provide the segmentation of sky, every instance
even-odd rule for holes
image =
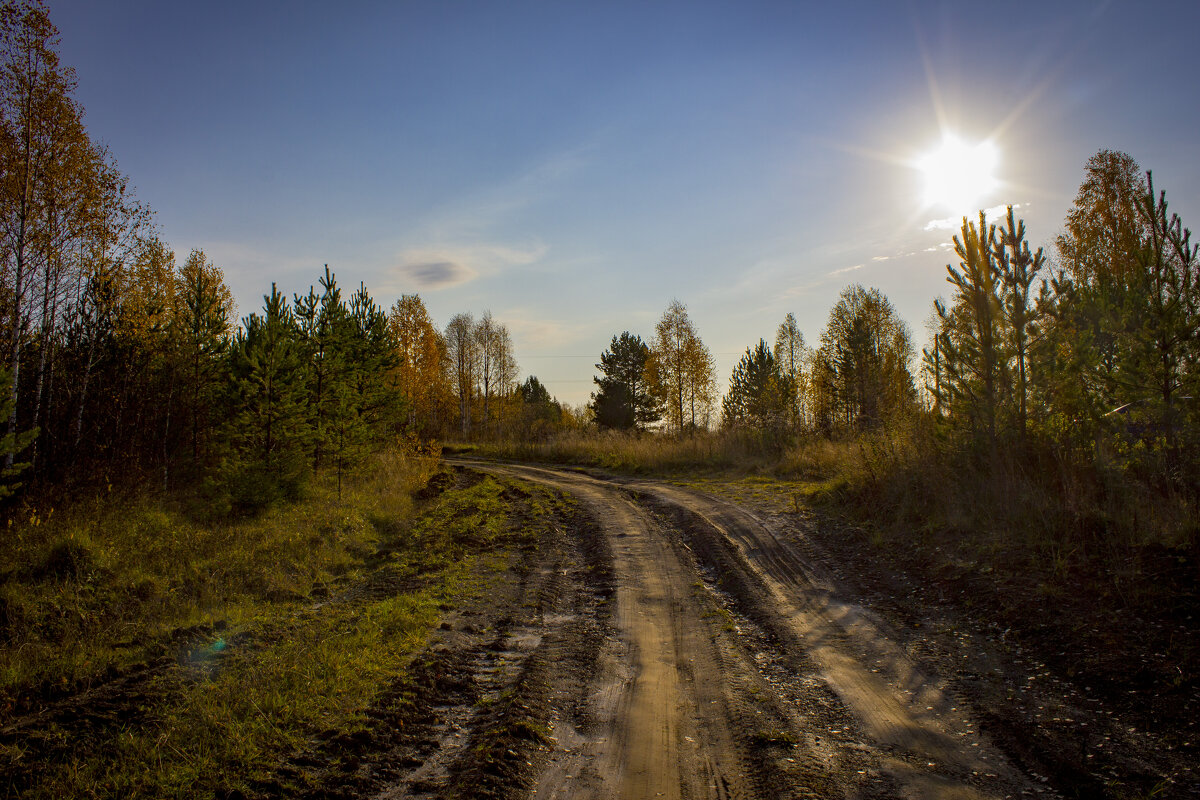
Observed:
[[[852,282],[881,289],[910,326],[919,352],[934,298],[949,295],[946,268],[961,215],[1015,204],[1032,244],[1051,250],[1092,155],[1101,149],[1122,150],[1149,170],[1186,226],[1200,220],[1200,162],[1197,157],[1200,2],[800,2],[554,2],[429,0],[425,2],[198,2],[47,0],[65,64],[75,69],[87,128],[113,155],[180,262],[197,247],[223,270],[243,315],[258,308],[273,282],[288,293],[305,292],[327,265],[348,290],[362,282],[385,309],[403,294],[419,293],[439,328],[456,313],[489,311],[511,331],[522,377],[533,374],[563,403],[586,403],[600,354],[622,330],[650,339],[667,304],[678,298],[714,356],[722,391],[740,354],[794,313],[809,344],[816,344],[840,292]],[[996,163],[955,205],[930,190],[927,158],[949,135],[968,148],[987,141]]]

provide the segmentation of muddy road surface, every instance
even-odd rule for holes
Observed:
[[[964,598],[883,563],[881,548],[859,546],[834,522],[735,482],[712,480],[707,493],[660,481],[541,466],[452,458],[417,495],[423,533],[406,546],[429,542],[473,548],[438,599],[436,622],[422,629],[422,647],[345,717],[307,725],[258,757],[207,777],[193,796],[233,800],[408,798],[423,800],[735,800],[803,798],[970,800],[1033,797],[1179,800],[1200,797],[1194,729],[1160,724],[1112,698],[1089,687],[1090,678],[1053,670],[1045,647],[1029,646]],[[0,728],[0,797],[134,796],[94,780],[97,791],[57,793],[39,788],[43,772],[73,766],[80,752],[104,769],[106,755],[117,759],[125,730],[156,730],[193,674],[192,653],[217,632],[211,628],[173,632],[161,658],[45,702]],[[308,622],[335,612],[351,616],[375,599],[405,598],[420,590],[422,575],[398,573],[390,554],[401,539],[385,538],[363,568],[301,610]],[[236,633],[248,665],[273,641],[267,631]]]
[[[587,666],[546,659],[541,742],[524,753],[519,794],[533,798],[931,798],[962,799],[1060,796],[1043,778],[1020,769],[982,732],[966,702],[944,680],[912,661],[885,621],[840,596],[824,569],[802,547],[738,505],[665,483],[634,479],[608,480],[569,470],[455,459],[456,466],[543,485],[573,497],[581,513],[594,522],[610,563],[608,598]]]

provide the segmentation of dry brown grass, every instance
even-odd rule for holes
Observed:
[[[702,470],[754,469],[766,466],[768,459],[748,438],[731,433],[703,431],[680,437],[651,432],[636,434],[613,431],[567,431],[539,441],[499,442],[459,446],[483,456],[552,463],[565,463],[593,466],[620,472],[643,473],[672,473]]]
[[[1151,486],[1128,473],[1078,457],[1068,458],[1046,443],[1002,449],[998,460],[983,459],[959,437],[920,416],[876,431],[837,440],[809,435],[782,447],[745,432],[700,432],[683,438],[655,433],[634,435],[611,431],[572,431],[539,441],[494,443],[466,446],[481,456],[585,465],[621,472],[684,475],[707,473],[773,475],[793,482],[796,502],[814,502],[872,530],[879,545],[911,541],[945,547],[964,560],[1007,560],[1041,569],[1047,564],[1062,574],[1085,563],[1097,574],[1108,571],[1127,586],[1137,583],[1127,575],[1140,561],[1145,548],[1164,548],[1185,553],[1197,549],[1200,509],[1183,492]]]

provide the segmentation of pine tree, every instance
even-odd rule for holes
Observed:
[[[762,430],[783,420],[788,413],[790,383],[779,369],[776,359],[765,341],[761,339],[754,349],[747,349],[732,372],[729,389],[723,401],[724,422],[729,428],[743,425]]]
[[[1028,420],[1028,375],[1030,338],[1036,334],[1035,311],[1030,304],[1030,288],[1046,262],[1041,247],[1033,254],[1024,239],[1025,233],[1024,221],[1015,221],[1013,206],[1007,207],[1006,227],[1000,229],[998,239],[993,246],[995,259],[1001,277],[1003,325],[1006,342],[1006,355],[1015,359],[1016,425],[1021,440],[1027,436]]]
[[[1131,371],[1137,378],[1143,395],[1154,407],[1160,433],[1171,451],[1175,450],[1184,418],[1177,399],[1184,387],[1200,388],[1197,352],[1200,347],[1200,277],[1198,273],[1200,246],[1191,245],[1190,234],[1176,214],[1168,218],[1165,191],[1156,196],[1151,173],[1146,172],[1146,190],[1137,199],[1138,216],[1148,234],[1138,254],[1137,293],[1143,300],[1142,313],[1138,315],[1139,327],[1130,326]]]
[[[202,250],[193,250],[179,271],[176,281],[175,339],[178,343],[183,374],[183,393],[186,398],[192,460],[200,461],[204,440],[213,423],[212,419],[217,394],[224,378],[225,356],[229,343],[230,318],[233,310],[232,296],[224,282],[221,271],[208,261]]]
[[[298,341],[307,372],[306,412],[311,430],[310,457],[313,470],[319,470],[322,466],[335,423],[334,416],[342,412],[344,404],[338,393],[343,382],[351,379],[347,376],[351,329],[349,313],[334,275],[326,264],[323,276],[319,279],[320,293],[311,285],[307,295],[295,295],[293,299],[294,317],[299,336]]]
[[[601,354],[601,362],[595,365],[604,375],[592,378],[599,388],[592,396],[590,404],[597,422],[601,427],[628,430],[641,429],[659,420],[661,416],[659,403],[650,390],[646,377],[646,368],[650,353],[648,347],[640,337],[626,331],[613,337],[608,350]]]
[[[516,390],[521,403],[521,421],[527,437],[535,437],[562,422],[563,409],[552,397],[548,390],[537,377],[531,375]]]
[[[938,300],[936,307],[947,328],[939,337],[939,349],[945,359],[952,409],[959,404],[968,413],[976,432],[983,436],[988,450],[995,456],[997,440],[997,421],[1001,387],[1006,384],[1006,363],[1003,352],[1001,274],[995,258],[998,247],[994,225],[988,226],[985,214],[980,212],[978,227],[964,217],[960,236],[954,236],[955,251],[961,260],[959,269],[947,264],[948,280],[955,288],[953,310]]]
[[[370,296],[363,283],[352,296],[349,307],[350,345],[349,353],[359,413],[373,433],[381,433],[388,425],[392,426],[405,415],[400,396],[390,387],[387,377],[396,367],[396,353],[389,345],[387,316]]]
[[[311,439],[311,430],[305,404],[308,373],[294,315],[273,283],[271,294],[265,297],[262,316],[253,312],[243,320],[243,327],[232,347],[233,405],[229,435],[243,466],[232,482],[238,504],[260,508],[280,495],[293,496],[299,491],[306,473],[304,453]]]
[[[327,449],[336,470],[339,499],[345,473],[363,459],[373,443],[383,435],[387,423],[400,419],[404,413],[398,396],[388,385],[387,376],[395,365],[394,351],[388,346],[387,318],[370,297],[362,283],[352,297],[341,334],[335,341],[342,367],[339,372],[330,374],[337,379],[327,386],[330,412],[327,416]]]

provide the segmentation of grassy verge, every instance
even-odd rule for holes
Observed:
[[[11,525],[0,546],[0,561],[10,566],[0,576],[0,618],[8,645],[0,654],[0,707],[10,713],[24,709],[29,686],[49,691],[85,688],[110,669],[120,669],[161,655],[181,632],[220,625],[241,628],[266,613],[272,617],[355,577],[386,534],[412,517],[412,491],[428,477],[434,463],[393,453],[381,456],[340,504],[327,484],[315,483],[303,504],[270,509],[256,519],[204,521],[198,497],[134,498],[100,497],[61,511],[52,509],[27,512],[25,521]]]
[[[571,431],[541,440],[487,442],[453,445],[451,449],[487,457],[593,466],[618,472],[641,474],[652,473],[659,474],[680,472],[770,469],[776,458],[757,436],[731,432],[699,432],[693,436],[676,437],[651,433],[633,434],[616,431]]]
[[[404,673],[409,660],[455,595],[480,589],[478,564],[487,561],[498,575],[515,543],[508,531],[501,486],[487,479],[416,501],[437,462],[393,453],[380,456],[337,502],[334,487],[316,485],[301,504],[270,510],[253,520],[200,523],[189,498],[105,501],[12,526],[0,557],[11,566],[0,581],[5,644],[0,653],[0,770],[11,790],[28,797],[192,797],[251,790],[282,758],[322,731],[356,729],[375,694]]]

